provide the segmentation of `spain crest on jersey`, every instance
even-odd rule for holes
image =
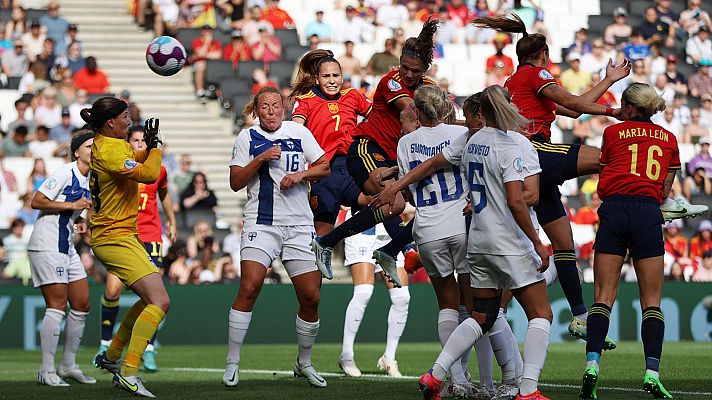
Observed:
[[[339,107],[337,103],[328,103],[328,110],[333,114],[337,114],[339,111]]]

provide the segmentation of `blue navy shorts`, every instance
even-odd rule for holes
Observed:
[[[537,151],[541,168],[539,198],[538,205],[534,207],[538,221],[543,226],[567,215],[561,200],[561,195],[558,188],[564,181],[578,177],[577,163],[580,144],[552,144],[545,141],[541,137],[535,136],[532,139],[532,145]]]
[[[358,210],[358,198],[361,192],[347,170],[346,163],[346,156],[342,155],[335,155],[330,164],[331,173],[326,179],[311,183],[310,196],[310,203],[314,216],[315,221],[334,224],[337,218],[341,205],[348,206]]]
[[[146,250],[152,262],[155,266],[159,268],[163,268],[163,242],[143,242]]]
[[[397,165],[395,161],[388,159],[384,150],[372,140],[361,137],[355,137],[348,150],[347,159],[347,164],[348,172],[362,192],[364,185],[368,179],[371,172],[376,169],[382,167],[388,168]]]
[[[645,196],[621,195],[610,195],[604,199],[598,211],[600,222],[594,245],[595,251],[624,257],[629,249],[632,260],[637,260],[664,255],[664,246],[662,230],[663,217],[656,199]]]

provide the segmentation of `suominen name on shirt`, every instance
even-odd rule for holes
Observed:
[[[447,140],[435,146],[428,146],[423,144],[417,143],[412,143],[410,148],[411,153],[416,153],[424,155],[430,157],[434,156],[441,152],[446,147],[450,145],[450,140]]]

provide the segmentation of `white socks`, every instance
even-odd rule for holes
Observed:
[[[389,289],[389,293],[391,301],[391,305],[388,316],[387,340],[384,355],[388,360],[396,360],[396,351],[401,336],[404,330],[408,316],[408,312],[410,297],[408,286],[398,288]],[[373,290],[373,285],[370,289]]]
[[[312,348],[319,330],[319,320],[312,322],[303,321],[297,314],[296,321],[296,328],[298,348],[298,364],[301,366],[306,366],[311,365],[311,358]]]
[[[524,362],[522,380],[520,387],[520,394],[524,395],[528,395],[537,391],[537,385],[540,373],[544,365],[548,348],[551,323],[547,319],[541,318],[535,318],[529,321],[528,327],[524,343],[524,354],[523,358]]]
[[[226,362],[233,362],[239,364],[240,360],[240,350],[248,330],[252,315],[252,312],[244,312],[233,309],[231,309],[229,313],[228,353]]]
[[[449,340],[452,334],[457,328],[459,324],[459,312],[453,309],[441,309],[438,315],[438,332],[441,343],[444,347]],[[453,382],[460,383],[465,383],[467,380],[464,374],[461,362],[455,362],[450,368],[451,375]],[[461,358],[459,354],[457,359]]]
[[[497,318],[493,326],[488,333],[493,352],[502,371],[502,381],[507,383],[515,380],[515,366],[510,337],[514,336],[504,314],[502,309],[500,308]]]
[[[345,315],[344,328],[342,347],[342,354],[346,359],[354,359],[354,354],[353,350],[355,338],[367,306],[374,290],[374,286],[369,284],[354,285],[354,290],[352,298],[347,307]],[[389,333],[390,331],[390,318],[389,320]],[[407,306],[406,311],[407,314]]]
[[[76,364],[76,353],[78,350],[84,331],[86,318],[88,313],[71,309],[68,316],[65,328],[65,343],[62,358],[60,362],[61,365],[67,367],[74,367]]]
[[[56,309],[46,308],[45,313],[40,331],[40,341],[42,357],[41,372],[55,371],[54,360],[61,329],[60,325],[65,313],[64,311]]]
[[[549,286],[557,279],[558,275],[557,270],[551,261],[550,264],[549,268],[543,273],[547,287]],[[553,257],[552,260],[553,262]]]
[[[447,341],[433,367],[433,374],[435,378],[441,381],[445,379],[446,373],[461,356],[472,347],[475,342],[483,335],[482,330],[478,323],[473,318],[469,318],[458,326]]]
[[[459,314],[458,319],[458,325],[471,316],[467,311],[466,307],[461,304],[458,309]],[[461,358],[461,365],[464,373],[468,370],[468,365],[472,349],[468,350],[470,351],[465,352]],[[491,357],[490,362],[491,364]]]

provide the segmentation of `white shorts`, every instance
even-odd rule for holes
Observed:
[[[31,269],[31,274],[34,287],[38,287],[50,284],[54,284],[59,283],[66,284],[88,277],[79,256],[71,245],[70,247],[69,254],[64,254],[57,251],[28,251]]]
[[[344,240],[344,247],[345,259],[344,264],[347,268],[354,264],[361,263],[367,263],[375,266],[374,272],[378,273],[382,272],[382,268],[378,265],[373,257],[373,251],[387,244],[392,239],[387,234],[383,235],[359,233],[359,234],[348,237]],[[404,267],[404,256],[399,252],[397,259],[397,267]]]
[[[426,270],[427,274],[432,277],[447,277],[455,272],[460,273],[470,273],[466,262],[467,250],[467,234],[459,234],[451,237],[431,241],[418,245],[421,261]]]
[[[291,226],[277,226],[257,224],[246,224],[243,229],[241,240],[241,259],[257,261],[268,267],[278,255],[281,259],[290,277],[317,270],[315,262],[315,256],[311,248],[311,242],[315,235],[315,231],[313,225]],[[256,249],[265,254],[264,258],[256,259],[248,254],[254,252],[245,249]],[[290,270],[290,266],[298,266],[298,270]],[[289,261],[301,261],[294,263]]]
[[[476,288],[488,288],[501,289],[505,288],[516,289],[524,287],[545,279],[543,274],[536,270],[542,265],[540,257],[533,251],[524,255],[511,256],[483,254],[475,254],[471,253],[467,254],[467,261],[469,266],[471,287]]]

